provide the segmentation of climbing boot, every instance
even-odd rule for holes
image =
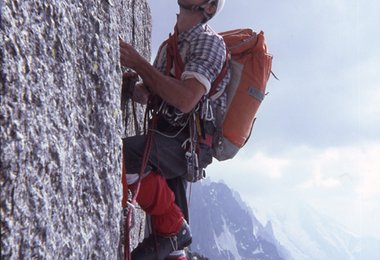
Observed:
[[[192,241],[192,237],[189,225],[185,221],[177,234],[170,236],[152,235],[142,241],[133,251],[131,255],[132,260],[158,260],[156,259],[164,260],[174,251],[181,250],[190,245]]]

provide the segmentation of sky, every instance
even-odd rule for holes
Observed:
[[[249,27],[257,31],[264,31],[269,50],[273,57],[272,70],[280,80],[271,78],[267,85],[268,94],[260,107],[251,138],[235,158],[222,162],[216,161],[206,169],[210,179],[216,181],[221,180],[233,189],[239,191],[243,199],[254,208],[274,207],[291,203],[308,203],[323,214],[341,223],[349,230],[359,235],[369,235],[380,239],[380,163],[380,31],[379,0],[291,0],[285,1],[227,0],[223,11],[211,21],[210,25],[218,32],[232,29]],[[177,0],[149,0],[152,14],[152,55],[156,54],[159,45],[173,29],[178,9]]]

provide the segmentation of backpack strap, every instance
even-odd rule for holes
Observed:
[[[184,70],[184,65],[178,49],[178,30],[177,26],[175,26],[173,35],[172,33],[166,41],[166,52],[167,50],[166,57],[167,61],[166,64],[166,75],[170,75],[171,70],[174,66],[175,72],[175,78],[180,79],[182,74]]]
[[[175,25],[173,34],[169,34],[169,36],[160,46],[158,51],[158,55],[162,55],[162,51],[166,46],[166,61],[165,76],[173,76],[178,79],[180,79],[184,69],[184,65],[179,53],[178,48],[178,30],[177,25]],[[160,97],[156,95],[151,95],[150,99],[148,102],[147,111],[151,110],[153,111],[158,109],[162,101]],[[146,114],[145,124],[149,121],[150,116]],[[171,75],[172,68],[176,69],[175,70],[175,75]],[[153,114],[157,115],[156,113]]]
[[[219,84],[223,79],[226,75],[228,71],[228,62],[229,52],[226,46],[226,59],[221,71],[214,81],[213,82],[211,86],[211,88],[208,95],[210,98],[216,95],[215,99],[219,97],[224,91],[224,90],[219,93],[217,92],[217,88]]]
[[[167,51],[166,58],[167,59],[166,66],[166,75],[170,75],[170,71],[174,66],[175,72],[175,78],[180,79],[182,74],[184,70],[184,65],[178,49],[178,29],[176,25],[173,34],[170,34],[168,39],[163,43],[167,45],[166,50]],[[224,92],[218,93],[217,88],[219,84],[223,79],[226,75],[228,71],[228,63],[229,51],[226,46],[226,59],[222,69],[219,74],[212,83],[208,96],[208,97],[212,98],[215,94],[218,97]]]

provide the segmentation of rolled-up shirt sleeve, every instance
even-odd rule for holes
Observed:
[[[205,88],[207,94],[210,90],[211,84],[216,78],[220,72],[224,64],[226,57],[226,49],[223,39],[219,35],[211,34],[206,32],[199,35],[196,39],[192,39],[190,43],[190,52],[185,63],[184,71],[181,77],[182,80],[193,78],[197,79]]]

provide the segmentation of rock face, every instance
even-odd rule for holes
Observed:
[[[0,0],[1,15],[0,62],[1,66],[0,83],[1,104],[0,111],[1,175],[0,179],[1,221],[1,259],[120,259],[121,199],[121,137],[123,130],[120,108],[121,69],[119,63],[118,40],[119,35],[134,45],[149,59],[150,55],[150,14],[147,2],[143,0],[96,0],[70,1],[66,0],[6,1]]]

